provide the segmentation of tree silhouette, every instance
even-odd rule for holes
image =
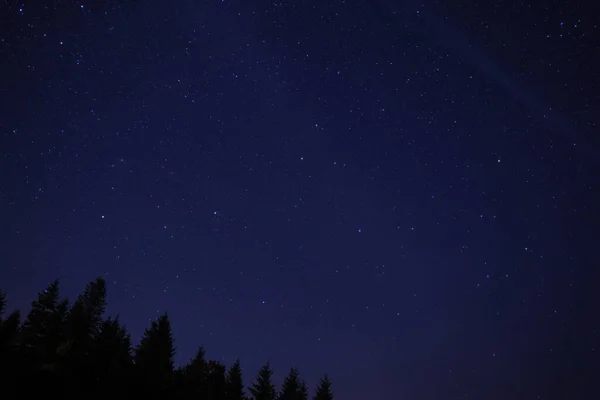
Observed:
[[[19,310],[5,317],[6,295],[0,290],[0,379],[11,384],[3,386],[2,398],[33,398],[41,387],[49,396],[67,398],[101,398],[112,396],[127,398],[213,400],[309,400],[305,382],[300,380],[296,369],[292,368],[283,383],[279,397],[272,382],[272,370],[268,362],[261,368],[249,390],[251,396],[245,396],[240,360],[236,360],[228,369],[220,361],[206,360],[204,347],[200,347],[191,361],[185,366],[174,369],[175,347],[169,319],[166,313],[154,320],[144,332],[140,342],[133,352],[131,338],[118,318],[104,318],[106,303],[106,283],[101,277],[87,285],[70,308],[67,299],[60,299],[59,281],[52,282],[31,304],[31,309],[21,326]],[[326,376],[319,384],[315,400],[332,400],[329,380]]]
[[[62,359],[59,349],[65,338],[65,321],[68,309],[68,300],[60,300],[59,283],[56,279],[44,290],[38,293],[37,299],[31,303],[31,308],[19,331],[18,346],[19,360],[16,367],[19,371],[18,376],[23,386],[23,397],[35,388],[27,383],[33,381],[58,395],[64,394],[64,381],[62,371]]]
[[[308,388],[307,385],[305,381],[302,381],[301,384],[299,392],[299,399],[302,400],[308,400],[309,396],[308,392]]]
[[[273,373],[270,367],[270,365],[268,361],[260,370],[257,376],[254,384],[249,389],[252,396],[253,400],[274,400],[276,396],[275,386],[271,382]]]
[[[135,363],[138,373],[138,378],[141,378],[145,383],[146,390],[149,395],[166,394],[172,382],[174,365],[173,358],[175,353],[174,342],[168,315],[164,314],[151,323],[151,327],[145,330],[144,334],[140,343],[135,352]]]
[[[72,331],[71,339],[75,341],[80,340],[86,342],[98,336],[102,325],[102,317],[106,308],[106,284],[104,278],[99,278],[85,286],[84,292],[78,296],[70,311],[68,318],[69,327]]]
[[[13,382],[17,376],[15,370],[19,365],[18,339],[19,334],[20,312],[17,310],[12,313],[5,319],[3,319],[6,304],[5,299],[5,293],[0,290],[0,380],[4,382]],[[14,396],[16,390],[15,385],[3,385],[2,393],[2,397]]]
[[[110,318],[102,322],[100,329],[94,348],[94,357],[95,362],[94,375],[96,378],[96,392],[109,393],[125,387],[126,382],[125,377],[131,374],[133,366],[132,348],[130,335],[126,331],[124,327],[120,325],[118,318],[114,319]]]
[[[244,390],[243,379],[240,361],[241,360],[237,359],[227,372],[226,383],[226,400],[246,400]]]
[[[207,399],[215,399],[222,400],[225,398],[226,388],[226,367],[222,363],[212,360],[207,363]]]
[[[6,301],[4,292],[0,291],[0,376],[8,378],[8,377],[13,375],[12,368],[18,357],[18,339],[20,320],[20,314],[19,310],[15,310],[5,319],[2,318],[5,310]]]
[[[20,310],[15,310],[10,314],[6,320],[0,320],[0,359],[7,356],[8,353],[16,352],[20,321]]]
[[[300,381],[298,372],[296,368],[291,368],[289,373],[284,380],[282,385],[281,392],[279,396],[279,400],[300,400],[301,396],[301,388],[302,382]]]
[[[314,395],[314,400],[333,400],[333,394],[331,390],[331,383],[327,375],[325,375],[320,381],[317,387],[315,397]]]
[[[200,346],[191,362],[176,372],[176,380],[178,384],[180,397],[187,399],[205,398],[207,393],[207,363],[205,359],[205,351],[203,346]]]
[[[97,383],[95,372],[97,366],[93,357],[95,345],[102,326],[102,317],[106,307],[106,284],[103,278],[97,278],[96,280],[86,285],[85,289],[78,297],[68,313],[66,320],[67,331],[66,340],[59,349],[59,353],[63,358],[65,366],[62,371],[70,380],[76,383],[70,387],[76,386],[76,392],[95,392]]]
[[[6,294],[2,291],[0,291],[0,360],[5,359],[8,355],[9,351],[11,353],[15,351],[17,336],[19,330],[20,320],[20,311],[16,310],[8,316],[6,320],[3,319],[3,315],[5,311],[6,303]]]
[[[67,301],[60,301],[58,281],[54,281],[43,291],[38,294],[38,299],[30,304],[32,307],[25,320],[21,329],[21,345],[23,354],[30,366],[39,369],[52,371],[56,371],[58,367],[58,349],[64,338],[64,323],[67,313]]]

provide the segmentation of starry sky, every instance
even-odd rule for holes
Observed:
[[[95,277],[104,276],[108,284],[108,315],[120,315],[136,342],[151,319],[168,311],[174,330],[178,364],[188,362],[199,344],[205,344],[208,357],[229,364],[240,357],[248,384],[261,364],[270,359],[277,383],[295,365],[312,388],[327,371],[338,399],[578,399],[595,397],[600,360],[599,266],[600,180],[600,20],[594,2],[540,1],[273,1],[213,0],[7,1],[0,4],[0,285],[8,294],[9,306],[23,310],[50,281],[59,277],[63,294],[72,299]]]

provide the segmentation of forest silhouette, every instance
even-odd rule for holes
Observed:
[[[175,346],[168,314],[157,317],[144,332],[139,344],[134,347],[129,334],[118,318],[104,317],[106,306],[106,283],[101,277],[87,285],[72,305],[60,297],[59,282],[55,281],[39,293],[23,323],[18,309],[5,317],[6,295],[0,291],[0,375],[3,399],[24,398],[35,395],[59,395],[65,397],[105,398],[109,396],[125,398],[224,400],[309,400],[309,391],[296,368],[291,368],[278,391],[272,381],[273,372],[269,363],[265,363],[246,390],[239,359],[228,368],[220,362],[206,359],[204,347],[200,347],[188,365],[174,367]],[[315,389],[313,400],[333,400],[330,380],[325,374]]]

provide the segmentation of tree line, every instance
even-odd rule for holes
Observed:
[[[51,283],[31,304],[31,309],[22,324],[18,309],[4,318],[6,300],[5,293],[0,291],[0,391],[2,398],[22,398],[37,394],[105,398],[112,395],[121,398],[187,399],[206,400],[309,400],[309,390],[296,369],[292,367],[278,392],[272,381],[272,370],[268,361],[260,370],[246,392],[239,359],[228,368],[220,362],[206,359],[202,345],[188,364],[180,367],[174,365],[175,346],[169,319],[167,313],[154,320],[144,332],[139,344],[134,347],[129,334],[118,318],[104,317],[106,306],[106,283],[101,277],[88,284],[73,304],[60,297],[58,280]],[[333,400],[330,380],[326,374],[316,387],[313,400]]]

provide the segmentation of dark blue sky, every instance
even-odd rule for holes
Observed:
[[[564,399],[593,398],[600,368],[598,294],[600,259],[597,252],[599,215],[600,29],[597,9],[564,1],[542,2],[286,1],[7,1],[0,8],[0,286],[8,292],[9,305],[25,311],[37,292],[59,277],[63,294],[73,299],[88,281],[103,275],[109,284],[109,315],[119,314],[136,341],[152,319],[167,310],[174,326],[178,363],[185,363],[202,343],[209,357],[229,364],[240,356],[248,384],[261,364],[270,359],[278,382],[291,366],[297,366],[311,387],[328,371],[338,399]]]

